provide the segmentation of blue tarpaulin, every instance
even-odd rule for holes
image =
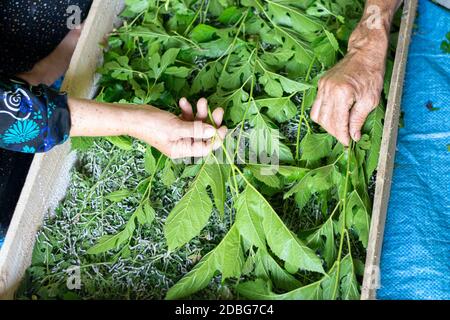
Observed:
[[[6,234],[6,230],[3,230],[2,226],[0,224],[0,250],[3,245],[5,238]]]
[[[450,151],[450,64],[450,55],[443,52],[440,46],[450,28],[450,12],[428,0],[420,0],[418,15],[409,53],[402,104],[404,115],[404,127],[399,129],[399,134],[391,193],[387,216],[381,260],[381,287],[377,292],[378,299],[450,299]]]

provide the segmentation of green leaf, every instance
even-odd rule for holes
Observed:
[[[292,102],[290,97],[283,97],[279,98],[268,98],[255,100],[256,105],[260,108],[268,108],[266,113],[270,118],[275,120],[280,123],[285,122],[294,118],[297,112],[297,106]]]
[[[276,172],[271,171],[264,167],[252,165],[249,165],[247,168],[250,170],[255,178],[270,187],[277,189],[281,188],[281,182],[277,176],[276,177]]]
[[[283,294],[277,294],[273,292],[270,283],[261,279],[258,279],[254,281],[250,281],[238,284],[236,288],[237,292],[242,295],[249,299],[256,300],[318,300],[322,299],[322,295],[321,282],[319,281]]]
[[[368,117],[364,125],[363,130],[364,133],[368,133],[370,136],[370,148],[367,152],[366,160],[365,162],[367,179],[370,179],[374,172],[378,166],[378,162],[381,145],[383,131],[384,109],[382,106],[378,106]]]
[[[223,24],[227,25],[236,23],[241,17],[243,12],[242,8],[238,8],[234,6],[233,6],[226,8],[220,15],[220,16],[216,19]]]
[[[198,164],[196,165],[186,166],[182,174],[181,178],[188,178],[195,177],[198,173],[200,170],[202,166]]]
[[[243,193],[240,194],[235,203],[236,213],[236,220],[235,224],[241,235],[253,245],[259,248],[266,248],[266,240],[262,223],[262,217],[258,214],[258,210],[260,210],[260,204],[256,202],[251,192],[247,192],[247,188]]]
[[[348,197],[348,202],[346,212],[346,223],[347,227],[354,229],[358,235],[359,239],[362,243],[365,249],[367,248],[368,240],[370,225],[370,218],[368,210],[365,205],[363,201],[355,189]]]
[[[383,87],[384,95],[385,95],[385,99],[388,100],[390,90],[391,80],[393,72],[394,62],[390,59],[389,58],[386,62],[386,69]]]
[[[293,166],[278,166],[277,169],[279,174],[286,178],[289,182],[301,180],[310,170],[306,168],[302,168]]]
[[[122,81],[131,80],[133,77],[133,72],[132,68],[128,65],[129,59],[128,61],[128,57],[124,56],[119,56],[118,58],[117,56],[117,61],[111,61],[104,64],[102,68],[101,67],[99,71],[103,74],[107,74],[110,73],[111,77],[118,80],[124,80]]]
[[[273,97],[282,97],[283,95],[283,89],[281,85],[276,79],[276,78],[265,74],[259,78],[259,81],[264,87],[265,92],[269,95]]]
[[[356,278],[354,263],[351,255],[346,255],[341,262],[340,279],[341,285],[340,283],[341,297],[344,300],[360,300],[360,293],[359,286],[358,282]]]
[[[150,225],[152,224],[155,218],[156,214],[155,210],[152,207],[148,198],[142,205],[143,206],[139,206],[135,213],[135,215],[141,225],[146,225],[144,224]]]
[[[120,190],[119,190],[112,192],[109,194],[105,196],[105,199],[115,202],[119,202],[130,196],[132,193],[130,190],[122,189]]]
[[[327,2],[325,5],[322,1],[318,0],[314,2],[313,6],[309,7],[306,12],[309,15],[317,17],[336,17],[337,19],[340,23],[344,23],[345,22],[345,18],[339,14],[335,14],[335,12],[340,13],[339,6],[331,2]]]
[[[293,156],[289,148],[281,142],[283,138],[280,133],[275,127],[275,125],[265,116],[259,113],[251,119],[250,123],[254,126],[249,134],[249,139],[250,151],[255,155],[260,162],[264,164],[284,162],[293,162]]]
[[[207,164],[205,162],[196,178],[191,185],[188,191],[169,214],[164,229],[165,235],[169,246],[169,250],[173,250],[183,245],[199,234],[206,224],[212,212],[213,205],[207,191],[207,186],[211,187],[217,209],[223,214],[224,210],[225,194],[225,181],[224,172],[217,163]]]
[[[332,265],[337,255],[337,249],[335,244],[334,227],[334,222],[330,217],[323,225],[307,238],[307,242],[308,246],[315,248],[319,248],[328,266]],[[324,238],[327,240],[323,241],[323,239]]]
[[[442,41],[441,46],[441,50],[445,53],[446,53],[450,54],[450,32],[446,34],[446,40]]]
[[[169,75],[180,78],[186,78],[190,73],[191,71],[192,70],[186,67],[179,67],[173,66],[167,68],[164,73],[167,75]]]
[[[144,167],[147,173],[150,175],[154,174],[156,170],[156,161],[153,155],[151,147],[147,147],[146,151],[144,155]]]
[[[200,71],[194,79],[192,85],[192,89],[193,93],[197,93],[201,91],[206,91],[216,86],[218,81],[219,73],[222,69],[222,65],[217,62],[213,62],[215,63],[208,64]]]
[[[88,137],[73,137],[69,140],[71,141],[71,146],[72,150],[82,151],[86,151],[91,148],[94,144],[94,138]]]
[[[263,220],[263,228],[265,232],[268,244],[272,251],[280,258],[298,269],[313,271],[321,273],[324,273],[321,261],[317,256],[314,251],[309,248],[292,233],[284,224],[279,217],[268,204],[264,209],[266,210],[264,219]]]
[[[133,140],[129,137],[121,136],[113,136],[111,137],[106,137],[105,139],[107,140],[115,146],[125,151],[130,151],[133,149],[132,144],[133,144]]]
[[[339,282],[340,278],[339,278],[337,265],[338,261],[336,261],[330,269],[327,274],[322,280],[323,298],[325,300],[333,300],[338,298],[339,294]]]
[[[322,64],[327,67],[333,66],[336,63],[337,53],[339,50],[339,45],[334,35],[326,30],[324,29],[325,35],[316,39],[313,43],[313,48],[315,55]]]
[[[271,280],[274,285],[279,288],[290,291],[299,288],[301,285],[299,281],[293,276],[281,267],[268,252],[260,248],[256,254],[255,259],[255,275],[259,278],[266,280]]]
[[[232,39],[228,37],[224,37],[226,38],[222,38],[199,44],[200,48],[199,52],[198,50],[198,55],[201,56],[209,58],[218,58],[222,56],[226,53],[230,46],[232,42]]]
[[[321,134],[312,134],[308,133],[302,140],[300,145],[302,150],[301,160],[314,161],[321,159],[328,156],[332,152],[333,138],[331,135],[325,133]]]
[[[123,230],[115,235],[111,236],[112,235],[106,235],[100,238],[97,244],[88,249],[87,253],[92,255],[96,254],[100,254],[108,251],[118,249],[122,245],[128,241],[132,235],[135,229],[135,224],[134,219],[130,219]]]
[[[169,187],[173,185],[173,184],[176,180],[176,177],[172,167],[173,165],[172,161],[169,159],[167,159],[161,175],[161,180],[165,186]]]
[[[209,25],[203,24],[199,24],[191,31],[190,36],[190,38],[195,41],[200,43],[202,42],[206,42],[212,40],[217,31],[217,29],[216,28]]]
[[[290,94],[300,92],[308,89],[312,87],[308,84],[296,81],[290,79],[267,70],[267,69],[260,64],[261,70],[263,71],[263,75],[259,77],[259,83],[263,85],[266,93],[273,97],[280,98],[283,96],[283,92]]]
[[[221,88],[229,90],[234,90],[241,87],[242,84],[252,77],[253,73],[253,64],[248,62],[238,65],[228,66],[227,70],[223,70],[219,79],[218,84]],[[248,52],[245,50],[244,56],[236,57],[235,58],[243,59],[247,59],[247,62],[250,58],[250,56],[247,57]]]
[[[153,72],[153,76],[156,80],[157,79],[165,72],[168,67],[174,63],[180,50],[179,48],[171,48],[164,52],[164,53],[161,57],[158,52],[153,53],[150,57],[149,59],[149,63],[151,68]]]
[[[296,193],[296,201],[300,208],[304,207],[307,202],[313,194],[318,192],[325,191],[330,189],[334,186],[338,186],[341,180],[341,176],[335,165],[328,165],[310,171],[295,185],[286,193],[284,197],[287,198]]]
[[[248,187],[238,196],[244,204],[246,209],[251,217],[258,215],[262,218],[262,228],[264,232],[267,243],[271,250],[280,258],[296,268],[306,270],[324,273],[320,259],[316,255],[313,250],[309,248],[294,235],[286,226],[270,205],[267,202],[263,196],[252,187]],[[256,230],[253,234],[261,232]],[[244,237],[247,235],[242,233]]]
[[[126,0],[125,2],[127,6],[127,9],[130,10],[135,13],[140,13],[148,9],[150,4],[149,5],[149,0]]]
[[[232,226],[227,234],[222,240],[217,247],[207,254],[203,258],[194,268],[170,289],[167,294],[166,299],[171,300],[180,299],[188,296],[206,287],[209,283],[217,271],[222,272],[223,280],[231,277],[240,278],[242,267],[244,263],[243,252],[242,252],[240,235],[235,226]]]
[[[302,34],[310,34],[320,30],[324,27],[323,23],[319,20],[309,16],[302,12],[298,9],[289,5],[284,4],[273,1],[267,0],[268,4],[267,8],[269,13],[277,24],[284,26],[290,27]]]

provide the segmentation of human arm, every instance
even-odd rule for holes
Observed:
[[[70,136],[111,136],[128,135],[148,143],[166,155],[172,158],[195,157],[202,157],[221,146],[227,132],[227,127],[221,127],[224,113],[222,108],[217,108],[212,114],[214,125],[206,123],[208,116],[208,107],[206,99],[200,99],[197,104],[197,114],[195,115],[189,102],[183,98],[179,103],[182,113],[180,117],[152,106],[144,105],[129,105],[100,103],[93,101],[68,98],[72,124]]]
[[[311,119],[322,126],[328,132],[334,136],[343,144],[347,146],[350,142],[350,138],[358,142],[361,137],[361,129],[368,115],[378,105],[383,85],[389,37],[390,27],[395,13],[402,1],[398,0],[367,0],[363,17],[349,39],[348,52],[344,58],[324,75],[319,82],[317,98],[311,110]]]
[[[212,113],[214,125],[207,124],[208,108],[206,99],[200,99],[197,105],[197,113],[195,117],[191,106],[185,98],[180,101],[180,106],[182,113],[180,117],[151,106],[100,103],[93,101],[71,98],[44,85],[32,86],[20,79],[0,80],[0,140],[0,147],[14,151],[30,153],[45,152],[66,141],[69,136],[108,136],[129,135],[146,142],[155,147],[165,154],[173,158],[179,158],[192,156],[197,157],[205,156],[214,149],[219,148],[228,130],[224,127],[219,128],[223,118],[223,109],[219,108]]]

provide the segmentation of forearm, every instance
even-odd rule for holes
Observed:
[[[129,134],[131,119],[135,108],[132,106],[127,106],[115,104],[101,103],[89,100],[69,98],[68,103],[71,116],[71,125],[70,136],[87,136],[91,137],[106,136],[116,136]]]
[[[367,0],[366,3],[363,16],[360,23],[360,27],[364,28],[375,33],[378,31],[382,31],[389,34],[390,27],[395,13],[403,1],[401,0]]]
[[[214,149],[219,148],[227,132],[226,127],[220,127],[223,119],[223,109],[218,108],[212,112],[212,118],[218,129],[206,122],[208,115],[208,107],[206,99],[200,99],[197,104],[197,115],[193,111],[192,107],[185,98],[180,101],[181,117],[149,105],[133,105],[101,103],[85,100],[69,98],[69,106],[71,117],[70,136],[109,136],[128,135],[145,142],[156,148],[164,154],[172,158],[193,157],[204,157]]]
[[[403,0],[367,0],[362,18],[349,40],[348,52],[362,51],[367,54],[371,55],[375,58],[384,60],[385,58],[389,42],[389,37],[390,29],[395,13],[401,4]]]

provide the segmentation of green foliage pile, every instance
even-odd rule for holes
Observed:
[[[359,295],[358,272],[361,262],[352,254],[367,246],[371,203],[367,185],[377,165],[384,111],[381,106],[370,115],[360,142],[346,149],[310,121],[308,112],[314,100],[318,80],[325,70],[331,67],[345,50],[346,42],[362,11],[361,1],[222,0],[204,1],[127,1],[128,7],[123,14],[129,21],[109,38],[109,46],[101,72],[103,90],[99,97],[101,101],[151,104],[174,111],[178,98],[185,96],[192,100],[206,95],[212,107],[225,107],[227,126],[237,129],[252,128],[262,132],[264,151],[272,156],[274,139],[282,140],[278,153],[281,165],[274,175],[263,175],[261,170],[271,168],[253,163],[236,165],[236,155],[223,150],[228,163],[223,165],[213,153],[203,163],[186,167],[184,174],[194,176],[185,194],[168,216],[164,228],[169,250],[177,250],[196,237],[207,224],[213,211],[225,215],[226,189],[233,208],[227,212],[233,222],[220,243],[200,260],[197,265],[169,290],[167,298],[174,299],[186,297],[206,287],[216,273],[220,273],[223,281],[236,281],[236,291],[247,298],[290,299],[357,299]],[[117,234],[105,236],[89,253],[96,254],[124,246],[137,224],[151,223],[155,214],[149,199],[154,173],[161,169],[171,174],[173,164],[148,148],[146,161],[150,178],[141,202],[124,230]],[[312,226],[306,229],[286,225],[281,216],[292,215],[307,216],[313,200],[319,208]],[[290,138],[274,132],[288,122],[297,123],[297,133]],[[128,191],[120,190],[109,196],[114,201],[120,201],[129,195]],[[258,144],[250,144],[250,149],[257,149]],[[243,133],[242,129],[238,134],[238,143]]]
[[[199,262],[168,291],[166,298],[175,299],[188,297],[205,288],[218,274],[222,282],[232,286],[239,296],[256,299],[359,299],[364,253],[368,240],[371,204],[369,189],[377,163],[381,140],[384,109],[382,104],[368,117],[360,142],[345,148],[310,120],[309,111],[315,98],[318,80],[344,54],[349,35],[362,15],[363,1],[343,0],[127,0],[127,8],[124,12],[125,24],[111,34],[102,69],[102,89],[97,100],[109,102],[151,104],[176,113],[178,99],[184,96],[193,101],[201,97],[207,97],[212,108],[222,107],[226,110],[225,121],[237,138],[236,145],[247,135],[246,129],[258,129],[260,141],[249,144],[250,152],[276,154],[282,163],[277,167],[236,160],[237,154],[223,149],[220,154],[211,154],[203,161],[193,165],[176,164],[150,147],[143,151],[146,175],[136,187],[140,199],[124,228],[119,233],[107,233],[87,252],[97,255],[113,250],[126,255],[136,229],[152,224],[155,218],[154,185],[161,180],[168,185],[180,180],[189,181],[181,199],[169,213],[163,228],[169,251],[178,251],[190,245],[210,223],[212,214],[230,222],[227,231],[219,243],[203,256]],[[113,203],[120,203],[137,194],[132,189],[117,189],[106,198]],[[116,146],[125,150],[133,148],[131,138],[108,138]],[[89,139],[74,141],[79,149],[88,146]],[[226,165],[219,161],[220,156],[228,160]],[[273,169],[275,173],[271,175],[261,174]],[[279,139],[280,149],[273,147]]]
[[[94,255],[86,253],[103,234],[118,234],[124,229],[142,199],[142,193],[138,190],[120,202],[109,201],[105,196],[117,190],[134,190],[148,175],[144,165],[145,144],[135,140],[130,151],[122,150],[103,139],[96,139],[93,146],[84,152],[78,151],[77,162],[71,173],[71,181],[65,198],[56,210],[55,214],[46,218],[37,238],[31,266],[28,270],[17,296],[18,299],[164,299],[167,290],[205,254],[219,243],[229,225],[228,219],[220,220],[217,214],[213,216],[212,223],[203,230],[201,235],[179,250],[169,253],[164,238],[163,228],[167,215],[182,196],[183,191],[189,180],[179,179],[169,186],[164,185],[161,171],[156,176],[150,201],[157,214],[151,225],[139,226],[128,240],[129,244],[123,246],[118,250],[111,250],[102,254]],[[224,299],[232,297],[228,286],[220,284],[220,279],[215,278],[210,285],[199,293],[195,298],[208,299],[220,298]],[[79,290],[66,286],[69,279],[69,269],[79,266],[81,285]]]

